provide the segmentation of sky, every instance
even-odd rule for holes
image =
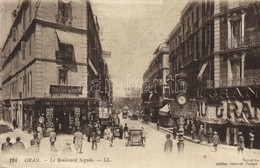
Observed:
[[[150,62],[153,58],[153,54],[157,47],[166,40],[168,36],[180,19],[181,12],[189,0],[108,0],[91,0],[94,13],[98,18],[101,30],[101,42],[103,50],[112,52],[111,57],[106,59],[111,77],[115,85],[119,83],[123,88],[130,85],[135,86],[135,83],[139,88],[142,83],[142,78],[143,74],[148,67]],[[0,46],[2,47],[3,43],[10,28],[11,11],[15,7],[17,0],[0,0],[0,23],[6,23],[0,27]],[[122,91],[114,94],[119,96],[123,94]]]

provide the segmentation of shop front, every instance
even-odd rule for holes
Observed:
[[[168,128],[169,127],[173,127],[173,120],[174,119],[170,118],[169,113],[170,112],[169,105],[167,104],[159,110],[159,120],[160,126]]]
[[[47,136],[51,128],[54,128],[57,133],[65,133],[69,134],[74,132],[75,128],[79,128],[85,125],[89,119],[88,118],[88,102],[86,98],[75,99],[67,98],[45,98],[41,99],[37,99],[35,102],[36,111],[37,117],[37,125],[41,124],[46,132],[45,133]]]

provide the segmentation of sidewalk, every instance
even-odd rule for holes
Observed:
[[[209,144],[205,142],[200,143],[200,140],[195,139],[194,141],[191,137],[187,136],[184,136],[184,139],[188,141],[202,145],[208,146],[212,147],[213,146],[212,143]],[[219,147],[218,148],[222,149],[231,150],[237,150],[237,147],[236,146],[232,146],[221,144],[217,146]],[[245,148],[244,152],[246,152],[247,154],[247,152],[251,153],[258,154],[260,155],[260,150],[258,149],[251,149]],[[160,130],[167,132],[171,134],[172,134],[172,131],[170,129],[166,128],[160,126]],[[157,127],[156,123],[149,123],[149,125],[150,125],[156,129],[157,129]]]
[[[15,142],[16,137],[20,137],[23,142],[28,146],[30,141],[33,137],[33,133],[30,133],[30,134],[26,131],[22,131],[22,129],[20,128],[16,128],[18,129],[13,130],[13,127],[11,123],[3,121],[4,120],[0,120],[0,125],[6,125],[12,129],[12,131],[10,132],[5,133],[1,134],[0,135],[0,142],[5,142],[6,137],[11,137],[11,142]]]

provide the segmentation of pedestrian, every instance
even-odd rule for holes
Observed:
[[[15,118],[14,118],[12,122],[13,128],[14,129],[19,128],[17,126],[17,122]]]
[[[195,124],[192,124],[191,133],[193,141],[195,138],[196,131],[196,127]]]
[[[108,131],[106,127],[104,130],[104,135],[103,135],[105,140],[109,139],[108,138]]]
[[[253,149],[254,139],[254,135],[252,129],[249,133],[250,147],[250,149]]]
[[[204,130],[203,125],[200,125],[199,134],[199,138],[200,142],[202,142],[204,138]]]
[[[176,139],[178,129],[176,125],[174,125],[173,130],[173,139]]]
[[[170,138],[170,134],[167,134],[166,137],[166,141],[164,147],[164,152],[172,152],[173,144],[172,140]]]
[[[54,132],[54,128],[51,128],[51,131],[49,136],[51,148],[51,151],[57,151],[55,147],[55,143],[57,139],[57,136],[55,130]]]
[[[144,132],[144,128],[142,126],[142,143],[143,145],[146,141],[146,137]]]
[[[113,142],[114,138],[113,133],[108,133],[109,139],[110,147],[113,147]]]
[[[126,138],[126,133],[128,132],[128,128],[127,123],[125,123],[124,130],[124,138]]]
[[[157,124],[157,129],[159,132],[160,126],[160,121],[158,119]]]
[[[30,142],[30,147],[28,148],[28,152],[33,153],[38,153],[40,150],[40,138],[39,140],[38,135],[36,132],[33,136],[33,138]]]
[[[20,137],[18,137],[17,136],[16,141],[12,146],[12,151],[16,153],[21,153],[25,151],[25,147],[24,143],[20,141]]]
[[[12,143],[11,142],[10,143],[11,139],[12,138],[8,137],[6,138],[6,142],[3,143],[1,147],[1,150],[3,154],[7,154],[10,153],[12,147]]]
[[[120,125],[119,130],[119,138],[122,139],[123,139],[123,127],[124,126]]]
[[[97,142],[100,142],[101,135],[101,131],[100,126],[98,126],[97,131]]]
[[[82,153],[82,146],[83,134],[81,133],[79,128],[77,128],[75,134],[74,132],[73,143],[74,145],[76,150],[78,153]]]
[[[220,145],[220,139],[217,132],[215,130],[214,132],[211,140],[213,144],[213,148],[215,149],[215,152],[217,152],[217,147],[219,143]]]
[[[93,128],[91,127],[93,127],[91,123],[88,125],[88,131],[89,129],[88,133],[87,137],[88,135],[88,140],[86,141],[90,142],[91,135]]]
[[[237,151],[238,149],[238,155],[243,154],[243,153],[245,147],[243,134],[244,133],[240,132],[238,134],[238,143],[237,148],[238,146]]]
[[[40,123],[37,128],[38,138],[41,140],[43,137],[43,129]]]
[[[92,150],[97,150],[97,133],[96,132],[92,132],[91,136],[92,144]]]
[[[213,134],[213,129],[211,127],[210,125],[207,131],[208,144],[209,143],[211,143],[211,141]]]

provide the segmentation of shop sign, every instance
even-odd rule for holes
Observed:
[[[75,125],[76,127],[80,126],[80,108],[75,108],[74,111]]]
[[[70,112],[69,115],[69,125],[70,127],[73,126],[74,122],[74,118]]]
[[[40,101],[39,105],[40,103],[40,105],[53,106],[83,106],[87,105],[87,101],[81,101],[67,100],[68,101],[64,100],[60,99],[61,100],[44,100]]]
[[[46,123],[46,127],[48,128],[52,128],[54,125],[52,121],[53,117],[53,108],[46,108],[46,121],[47,119]]]
[[[81,86],[68,86],[54,85],[50,85],[50,94],[82,94],[82,91],[83,87]]]

